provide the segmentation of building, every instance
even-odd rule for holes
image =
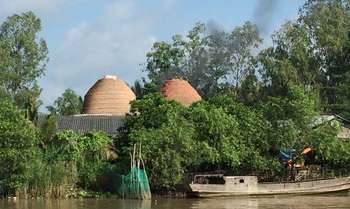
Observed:
[[[200,95],[198,93],[186,80],[178,79],[172,79],[164,82],[163,86],[161,88],[161,94],[168,100],[174,100],[184,105],[185,106],[189,106],[193,103],[201,100],[202,99]]]
[[[84,133],[93,130],[97,130],[102,131],[110,135],[114,135],[118,132],[118,128],[122,126],[124,116],[130,112],[130,102],[136,99],[135,95],[125,82],[114,76],[107,75],[100,79],[89,89],[84,98],[83,110],[82,114],[70,116],[58,116],[55,130],[60,131],[69,129],[80,133]]]
[[[107,75],[100,79],[89,89],[84,98],[84,101],[82,114],[70,116],[57,116],[56,131],[71,130],[81,133],[85,133],[94,130],[102,131],[110,135],[114,135],[118,133],[118,129],[123,125],[123,120],[126,114],[130,112],[131,102],[136,99],[136,96],[126,83],[115,76]],[[180,79],[173,79],[165,81],[165,82],[161,89],[161,94],[168,100],[174,100],[186,106],[190,106],[193,103],[201,100],[202,98],[198,93],[187,81]]]
[[[136,99],[136,97],[132,90],[127,86],[125,82],[119,79],[115,76],[109,76],[107,75],[100,79],[89,89],[84,98],[83,114],[94,115],[98,114],[99,115],[103,114],[123,116],[130,111],[130,102]]]
[[[56,131],[71,130],[72,130],[79,133],[84,133],[88,132],[92,130],[96,130],[101,131],[108,134],[109,135],[114,135],[118,133],[118,128],[120,128],[123,124],[123,120],[124,116],[106,115],[75,115],[73,116],[59,116],[57,117],[56,126]]]
[[[317,126],[327,122],[334,124],[336,124],[340,126],[340,130],[337,136],[340,139],[350,139],[350,120],[344,118],[336,114],[324,114],[326,115],[321,115],[315,118],[314,125]]]

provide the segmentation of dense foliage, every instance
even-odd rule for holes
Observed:
[[[112,143],[111,139],[101,132],[93,132],[85,134],[78,134],[71,131],[64,131],[56,134],[49,143],[46,152],[46,156],[49,162],[54,164],[58,162],[64,162],[66,166],[66,169],[71,169],[70,175],[76,175],[77,179],[77,184],[84,188],[91,188],[96,182],[96,176],[103,174],[104,169],[107,165],[108,151],[109,147]]]
[[[261,71],[267,91],[271,94],[275,94],[283,95],[286,91],[289,85],[299,85],[311,89],[320,95],[321,111],[329,111],[338,113],[346,117],[350,117],[349,100],[350,102],[349,91],[349,45],[350,41],[349,36],[350,24],[349,5],[349,1],[337,0],[336,1],[330,0],[320,1],[310,0],[300,9],[298,20],[287,22],[273,37],[273,46],[264,50],[260,53]]]
[[[311,147],[328,162],[329,166],[339,168],[349,162],[348,151],[349,145],[348,141],[341,141],[336,138],[338,127],[327,123],[323,124],[319,127],[313,124],[315,119],[315,103],[311,94],[295,86],[290,88],[286,97],[270,97],[255,108],[250,107],[236,101],[232,95],[219,95],[208,100],[195,103],[188,108],[174,101],[168,101],[158,94],[149,94],[132,103],[132,115],[128,116],[117,145],[121,156],[128,156],[133,144],[137,142],[142,144],[142,149],[150,178],[153,188],[172,188],[186,179],[186,175],[192,172],[200,172],[217,171],[244,175],[251,174],[267,173],[277,175],[283,171],[283,166],[279,161],[279,151],[285,149],[294,149],[300,152],[306,147]],[[335,154],[337,148],[343,154]]]
[[[325,112],[333,112],[349,118],[350,106],[349,86],[350,80],[349,55],[350,5],[348,0],[308,0],[300,10],[297,19],[286,23],[276,32],[272,36],[272,46],[259,51],[262,41],[256,26],[249,22],[235,28],[230,32],[223,31],[203,24],[198,24],[189,32],[185,38],[176,34],[171,42],[156,42],[151,50],[147,55],[146,71],[151,81],[159,86],[166,79],[178,76],[185,78],[206,98],[214,96],[219,92],[233,92],[236,98],[246,104],[253,105],[257,104],[267,96],[286,96],[290,86],[297,85],[307,89],[311,89],[319,98],[319,110]]]
[[[75,93],[73,89],[67,88],[62,95],[55,100],[52,106],[48,106],[47,108],[52,115],[70,115],[79,114],[82,112],[83,104],[82,98]]]
[[[250,22],[246,22],[243,26],[237,27],[230,33],[213,29],[207,30],[205,25],[200,23],[195,26],[184,39],[181,35],[174,35],[171,43],[161,42],[156,42],[153,46],[152,51],[147,54],[147,64],[145,70],[152,81],[158,85],[162,84],[164,80],[178,76],[185,78],[204,96],[212,96],[219,92],[224,86],[230,85],[234,86],[233,90],[237,93],[239,87],[247,75],[251,74],[254,66],[254,58],[252,54],[252,49],[257,48],[261,40],[259,37],[257,27]]]
[[[38,143],[39,143],[37,131],[32,123],[25,119],[24,115],[11,101],[0,98],[0,164],[0,188],[10,193],[15,191],[19,188],[22,188],[31,177],[31,173],[29,167],[30,163],[33,161],[38,150]]]
[[[98,189],[97,177],[102,175],[106,171],[112,168],[108,160],[110,148],[112,144],[112,140],[104,134],[99,132],[92,132],[85,134],[78,134],[71,131],[67,131],[58,133],[48,141],[44,141],[40,140],[39,130],[28,120],[25,118],[25,114],[20,110],[8,99],[0,99],[0,180],[0,194],[11,195],[15,194],[25,197],[49,196],[52,197],[64,197],[72,189],[78,186],[85,188],[90,188]]]
[[[41,91],[37,84],[37,78],[43,75],[46,67],[48,50],[44,40],[38,38],[38,34],[41,30],[41,20],[31,12],[27,12],[20,15],[14,15],[7,18],[7,20],[0,25],[0,88],[6,92],[20,108],[26,109],[26,117],[33,121],[37,116],[37,109],[41,104],[38,99]]]

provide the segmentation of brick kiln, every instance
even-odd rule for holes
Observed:
[[[83,114],[103,114],[120,115],[124,115],[130,111],[130,102],[136,98],[132,90],[128,87],[126,83],[115,76],[104,76],[103,78],[98,80],[89,90],[86,94],[84,99]]]
[[[190,106],[193,103],[201,100],[201,96],[198,93],[186,80],[178,79],[173,79],[169,80],[166,80],[161,89],[161,93],[166,99],[170,100],[174,100],[186,106]]]

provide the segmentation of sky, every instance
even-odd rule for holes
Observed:
[[[39,84],[43,90],[41,96],[43,104],[40,110],[45,111],[45,107],[49,105],[68,88],[75,90],[79,95],[84,96],[87,91],[94,83],[98,79],[105,75],[114,75],[130,84],[146,75],[143,71],[146,58],[146,53],[150,51],[154,42],[159,41],[169,41],[173,35],[178,34],[185,35],[197,22],[214,23],[224,30],[231,31],[234,27],[242,25],[246,21],[251,21],[259,25],[266,45],[271,44],[270,35],[288,20],[294,20],[297,16],[298,10],[305,0],[3,0],[0,0],[0,24],[9,16],[27,11],[32,11],[42,20],[42,32],[38,35],[47,41],[49,52],[49,60],[45,75],[39,79]]]

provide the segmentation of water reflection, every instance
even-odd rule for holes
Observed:
[[[151,209],[152,201],[150,200],[143,201],[131,200],[107,199],[81,199],[79,200],[74,199],[70,200],[17,200],[16,202],[12,201],[3,200],[2,202],[0,199],[0,209],[103,209],[115,209],[113,208],[122,209]]]
[[[239,209],[258,209],[258,200],[253,198],[247,198],[245,197],[241,198],[235,197],[237,198],[225,198],[205,199],[201,199],[193,202],[191,208],[192,209],[208,209],[212,208],[223,209],[232,209],[230,208]]]
[[[261,197],[244,197],[226,198],[204,199],[171,199],[157,198],[147,201],[108,199],[104,199],[60,200],[19,200],[15,202],[6,200],[0,200],[0,209],[274,209],[278,208],[289,209],[324,209],[328,208],[339,209],[350,209],[350,199],[348,193],[342,193],[344,194],[328,195],[306,196],[283,196]]]
[[[209,209],[213,208],[218,209],[274,209],[278,208],[291,209],[327,209],[325,208],[350,209],[350,201],[348,193],[345,194],[330,195],[306,196],[281,196],[259,197],[244,197],[207,199],[201,199],[193,202],[190,208],[193,209]]]

